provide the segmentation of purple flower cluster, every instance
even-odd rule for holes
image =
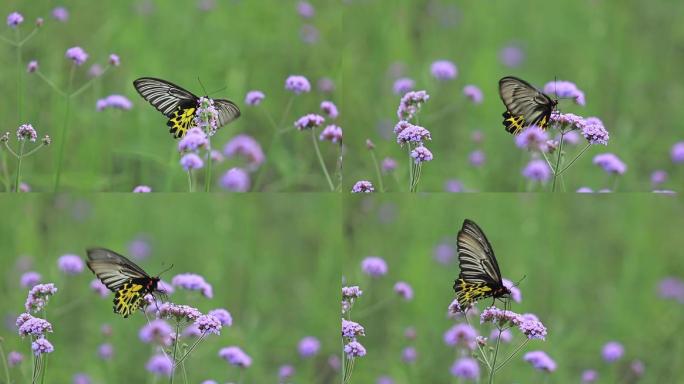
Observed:
[[[474,85],[466,85],[463,90],[464,95],[469,99],[475,104],[481,104],[483,101],[483,93],[480,89],[480,88]]]
[[[103,360],[111,360],[113,356],[114,352],[113,347],[110,343],[104,343],[98,346],[98,356]]]
[[[387,264],[384,259],[376,256],[370,256],[363,259],[361,263],[361,268],[364,273],[369,276],[376,278],[384,275],[388,273],[388,268]]]
[[[397,134],[397,143],[401,145],[409,143],[423,144],[427,140],[431,140],[431,134],[428,130],[423,127],[414,125],[409,123],[405,121],[400,121],[395,127],[395,131]]]
[[[337,118],[339,114],[338,110],[336,106],[333,102],[329,101],[325,101],[321,102],[320,107],[321,111],[331,119],[335,119]]]
[[[146,369],[150,372],[156,375],[161,376],[165,376],[170,377],[173,371],[173,363],[170,358],[165,355],[161,354],[156,354],[151,357],[148,361],[146,365]]]
[[[126,110],[130,110],[133,104],[129,99],[121,95],[114,94],[98,100],[97,99],[96,108],[99,111],[109,108]]]
[[[159,316],[162,318],[172,318],[178,321],[194,321],[202,315],[200,311],[193,307],[186,305],[180,305],[167,302],[162,304],[159,308]]]
[[[519,135],[515,136],[515,141],[518,148],[529,150],[536,150],[546,152],[547,146],[547,142],[549,139],[548,134],[543,130],[536,126],[530,126],[521,132]]]
[[[220,331],[223,325],[221,321],[217,317],[210,314],[202,315],[197,318],[194,323],[198,330],[203,334],[213,334],[220,335]]]
[[[37,133],[36,131],[31,124],[23,124],[17,128],[16,134],[17,138],[19,141],[23,141],[27,139],[32,142],[35,142],[37,138]]]
[[[299,15],[303,18],[308,19],[313,18],[315,14],[315,10],[313,6],[308,2],[304,1],[299,1],[297,4],[297,11]]]
[[[603,123],[599,118],[593,117],[584,118],[580,116],[570,113],[565,114],[555,113],[551,115],[550,120],[561,125],[573,129],[579,129],[589,144],[595,145],[598,144],[607,145],[609,138],[609,133],[606,129]],[[566,137],[563,139],[572,143],[573,138]]]
[[[53,9],[51,14],[54,19],[61,22],[65,22],[67,21],[69,17],[69,13],[67,9],[63,7],[60,6]]]
[[[251,357],[246,354],[243,350],[236,346],[230,346],[221,349],[218,354],[218,355],[232,365],[244,368],[251,366],[252,362]]]
[[[34,317],[28,313],[24,313],[17,318],[16,323],[18,327],[18,331],[19,335],[23,337],[26,336],[43,337],[49,332],[53,332],[52,325],[48,321],[41,318]]]
[[[624,347],[618,342],[612,341],[607,343],[603,347],[602,352],[602,356],[605,361],[609,363],[615,362],[621,358],[624,354]]]
[[[499,56],[500,61],[506,66],[512,68],[520,66],[525,59],[525,55],[522,49],[517,45],[513,44],[509,44],[501,49]]]
[[[341,143],[342,141],[343,133],[342,128],[336,125],[327,125],[321,132],[319,136],[319,141],[329,141],[333,143]]]
[[[476,346],[475,342],[478,335],[476,330],[471,326],[464,323],[460,323],[453,326],[444,333],[443,339],[446,345],[451,346],[455,346],[460,345],[473,350]]]
[[[357,341],[352,341],[344,345],[344,351],[348,358],[353,359],[351,358],[362,357],[366,355],[366,350],[364,346],[360,343]]]
[[[527,353],[523,356],[523,360],[530,363],[534,368],[540,371],[548,372],[552,372],[556,370],[556,365],[555,361],[550,358],[545,352],[541,351],[532,351]]]
[[[358,336],[365,336],[365,330],[363,326],[358,323],[342,318],[342,328],[341,326],[342,337],[350,339],[354,339]]]
[[[68,49],[65,54],[65,57],[73,61],[75,65],[80,66],[87,60],[88,54],[80,47],[76,46]]]
[[[249,170],[254,171],[264,162],[265,158],[264,154],[260,145],[253,137],[245,134],[238,134],[226,143],[223,149],[223,153],[226,157],[230,158],[238,156],[242,156],[247,162]]]
[[[202,148],[206,148],[208,145],[208,139],[206,133],[197,127],[192,127],[194,128],[189,129],[185,136],[178,142],[178,151],[182,153],[183,152],[187,152],[196,151]]]
[[[99,279],[96,278],[92,280],[90,284],[90,288],[101,297],[105,297],[109,295],[110,291],[109,290]]]
[[[173,329],[164,319],[156,319],[151,321],[140,329],[138,336],[141,341],[145,343],[155,343],[161,345],[171,346]]]
[[[29,292],[27,299],[25,303],[25,309],[29,312],[35,313],[41,310],[46,306],[50,296],[54,295],[57,291],[57,288],[51,283],[46,284],[38,284],[32,287]]]
[[[509,310],[502,310],[492,306],[485,309],[480,316],[480,322],[483,323],[489,322],[496,324],[500,327],[509,327],[516,326],[529,339],[539,339],[544,340],[547,334],[547,331],[543,324],[533,314],[525,314],[521,315]]]
[[[363,293],[363,291],[357,286],[344,286],[346,287],[342,287],[342,297],[345,299],[352,299],[360,297]]]
[[[381,165],[382,169],[385,174],[389,173],[395,170],[397,166],[397,161],[393,158],[389,157],[385,157],[387,158],[384,158]]]
[[[27,65],[27,72],[29,73],[33,73],[37,71],[39,67],[38,61],[34,60],[31,60]]]
[[[672,161],[673,163],[678,164],[684,163],[684,141],[680,142],[678,142],[673,145],[670,152]]]
[[[370,193],[374,192],[374,188],[371,182],[366,180],[360,180],[355,183],[351,191],[353,193]]]
[[[576,104],[584,106],[585,104],[585,96],[583,92],[573,83],[568,81],[562,81],[552,81],[547,83],[544,87],[544,92],[548,94],[555,94],[559,98],[573,98]]]
[[[173,277],[171,283],[173,285],[185,289],[195,291],[200,291],[202,295],[208,298],[213,298],[213,289],[211,285],[205,281],[203,277],[199,275],[190,273],[182,273],[184,274],[179,274]]]
[[[515,286],[513,282],[507,279],[503,278],[502,281],[503,285],[511,292],[511,297],[515,302],[520,303],[522,300],[522,295],[520,289],[516,286]]]
[[[415,160],[413,161],[417,164],[431,161],[433,158],[432,152],[422,145],[419,145],[411,151],[410,156]]]
[[[447,60],[439,60],[431,63],[431,72],[434,78],[441,81],[455,79],[458,73],[456,65],[452,62]]]
[[[615,174],[622,175],[627,171],[627,167],[615,154],[611,153],[605,153],[596,155],[593,159],[593,164],[597,165],[602,168],[605,172]]]
[[[478,363],[475,359],[468,357],[464,357],[455,361],[450,370],[452,375],[458,378],[469,380],[477,380],[480,375],[480,371]]]
[[[423,104],[428,100],[429,100],[429,96],[426,91],[422,90],[420,91],[412,91],[408,92],[402,96],[397,112],[397,115],[400,120],[410,120],[415,117],[418,112]]]
[[[67,274],[74,275],[79,274],[83,271],[85,266],[83,260],[79,256],[71,254],[67,254],[62,256],[58,258],[58,266],[61,271]]]
[[[312,336],[308,336],[301,339],[298,344],[298,349],[300,356],[306,358],[315,356],[319,352],[320,348],[320,341],[316,338]]]
[[[403,95],[408,92],[413,90],[415,86],[415,80],[408,78],[399,78],[394,82],[393,87],[393,93],[397,95]]]
[[[209,136],[213,136],[218,128],[219,120],[219,116],[218,111],[214,105],[214,100],[207,97],[200,97],[198,104],[200,105],[195,112],[195,116],[193,122],[194,125],[204,131]]]
[[[114,54],[110,54],[109,56],[108,63],[113,66],[120,66],[120,58],[118,55]]]
[[[194,169],[200,169],[204,167],[204,162],[198,154],[191,152],[183,155],[180,160],[180,164],[185,171],[190,171]]]
[[[250,177],[247,171],[241,168],[235,167],[228,170],[221,178],[219,182],[222,188],[232,192],[245,192],[249,191],[251,184]]]
[[[23,23],[24,19],[22,15],[17,12],[13,12],[8,15],[7,20],[7,25],[12,28],[15,28],[22,23]]]
[[[294,93],[298,95],[303,93],[307,93],[311,91],[311,86],[307,78],[303,76],[293,75],[287,78],[285,84],[285,89]]]
[[[394,292],[398,294],[399,296],[408,301],[412,300],[413,296],[413,292],[412,288],[408,283],[401,281],[394,284]]]
[[[25,288],[31,288],[40,282],[42,276],[38,273],[34,271],[28,271],[23,274],[20,278],[20,285]]]
[[[16,351],[10,351],[7,358],[9,367],[13,367],[19,364],[23,361],[24,357],[22,354]]]
[[[684,281],[681,279],[673,277],[668,277],[661,280],[658,286],[659,296],[666,299],[673,299],[679,302],[684,304]]]
[[[265,99],[265,95],[262,91],[256,90],[252,90],[247,93],[245,97],[245,104],[249,105],[250,106],[257,106]]]
[[[308,114],[303,116],[296,121],[294,125],[298,130],[302,131],[308,129],[310,129],[321,126],[325,122],[325,118],[323,116],[315,114]]]
[[[528,179],[533,181],[544,182],[548,181],[551,177],[552,173],[548,165],[544,160],[538,159],[533,159],[526,165],[521,174]]]
[[[216,317],[220,322],[222,326],[228,326],[228,327],[232,326],[232,322],[233,322],[231,314],[226,310],[226,309],[220,308],[212,310],[208,312],[208,314],[209,315]]]
[[[53,346],[47,339],[43,338],[39,338],[32,342],[31,347],[34,354],[34,355],[38,356],[42,354],[45,354],[50,353],[54,351],[54,347]]]

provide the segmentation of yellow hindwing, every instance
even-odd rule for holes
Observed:
[[[126,283],[115,292],[114,303],[114,312],[120,314],[125,318],[138,309],[143,299],[143,285],[131,283]]]
[[[166,124],[170,127],[169,132],[174,135],[175,138],[182,138],[187,132],[194,118],[196,108],[192,107],[183,109],[180,107],[174,111],[172,116]]]

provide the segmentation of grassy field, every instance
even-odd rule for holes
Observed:
[[[130,257],[144,253],[140,241],[147,245],[148,257],[135,259],[146,271],[155,275],[173,263],[173,268],[161,277],[169,283],[176,274],[190,272],[200,274],[213,288],[213,298],[202,297],[199,293],[177,288],[168,298],[173,302],[194,306],[204,313],[215,308],[226,308],[233,316],[233,327],[224,327],[220,336],[210,335],[200,343],[187,362],[188,382],[197,383],[210,379],[220,382],[264,383],[278,381],[278,368],[289,363],[297,371],[289,382],[310,383],[333,383],[335,373],[328,364],[329,356],[338,354],[335,299],[338,291],[341,240],[338,221],[323,219],[317,213],[324,210],[339,217],[340,204],[324,196],[213,197],[158,195],[153,199],[118,196],[41,198],[35,195],[0,202],[3,219],[0,225],[0,264],[2,273],[0,311],[4,320],[0,334],[3,352],[18,351],[24,355],[24,362],[8,371],[13,383],[30,382],[31,366],[30,340],[17,335],[14,323],[17,315],[23,312],[28,289],[19,285],[22,273],[29,270],[41,273],[43,283],[54,282],[59,291],[49,300],[46,317],[55,331],[47,336],[56,349],[48,357],[46,383],[70,383],[76,373],[87,373],[95,383],[148,382],[169,382],[165,376],[156,381],[144,367],[156,348],[139,340],[138,332],[147,321],[141,312],[126,319],[112,313],[112,294],[102,299],[89,286],[94,276],[87,268],[79,275],[66,275],[58,268],[57,259],[64,254],[75,254],[84,258],[86,247],[98,246],[110,248]],[[218,356],[218,350],[231,345],[238,346],[253,359],[251,367],[242,369],[230,365]],[[320,349],[314,357],[302,358],[298,352],[298,341],[307,336],[315,336],[320,342]],[[98,359],[98,346],[108,342],[114,347],[111,360]],[[111,337],[104,336],[99,329],[105,324],[111,326]],[[0,364],[0,382],[6,383],[4,364]],[[186,383],[178,372],[175,383]]]
[[[64,142],[59,191],[131,191],[136,185],[148,185],[155,191],[187,191],[187,178],[180,166],[176,143],[169,133],[165,118],[139,97],[132,85],[133,80],[142,76],[159,77],[176,83],[199,95],[205,95],[198,77],[214,98],[229,98],[239,105],[243,114],[237,121],[221,129],[212,139],[213,149],[222,150],[226,142],[241,132],[254,137],[266,154],[266,163],[250,174],[252,191],[325,191],[329,189],[313,149],[309,132],[297,132],[292,123],[305,113],[320,113],[319,105],[324,99],[339,103],[339,91],[321,92],[317,82],[328,77],[339,90],[341,86],[340,62],[341,18],[337,9],[324,6],[325,2],[312,1],[316,14],[309,19],[298,16],[296,3],[277,0],[243,1],[194,1],[174,3],[143,0],[103,3],[68,1],[61,3],[69,12],[68,20],[62,22],[50,17],[54,4],[9,0],[0,5],[0,13],[8,15],[15,10],[24,16],[24,23],[13,29],[4,24],[0,34],[6,41],[0,43],[0,64],[4,69],[0,75],[3,86],[0,128],[11,133],[10,145],[19,150],[13,133],[21,123],[31,123],[41,136],[46,134],[52,137],[52,145],[24,160],[21,179],[34,191],[53,191],[62,146]],[[88,74],[93,63],[105,67],[110,53],[119,54],[121,65],[108,70],[81,93],[73,97],[65,132],[66,99],[40,78],[41,74],[67,94],[72,62],[65,58],[65,50],[75,46],[81,46],[90,56],[83,65],[75,67],[71,90],[75,91],[92,79]],[[134,104],[130,110],[96,110],[96,101],[111,94],[122,94]],[[321,141],[321,155],[335,183],[339,185],[339,177],[335,177],[340,146]],[[311,92],[296,96],[285,89],[285,79],[292,74],[306,76],[311,84]],[[219,189],[216,183],[229,167],[245,167],[245,159],[238,156],[213,165],[212,189]],[[16,160],[3,148],[0,154],[8,169],[2,173],[5,190],[15,182]],[[12,44],[30,35],[37,17],[44,17],[44,26],[22,46],[18,65],[17,50]],[[245,106],[245,95],[250,89],[265,92],[266,98],[259,106]],[[26,73],[27,63],[37,59],[40,73]],[[210,9],[204,11],[199,4],[208,4]]]
[[[629,366],[633,360],[641,360],[646,368],[640,383],[676,382],[684,373],[679,362],[684,352],[684,344],[678,335],[678,326],[684,319],[681,304],[660,297],[658,291],[661,279],[671,276],[681,279],[684,275],[680,254],[684,243],[679,233],[683,222],[684,205],[676,199],[629,195],[578,199],[490,194],[460,196],[431,196],[347,199],[345,204],[346,219],[344,285],[359,285],[364,292],[354,305],[350,318],[365,327],[366,336],[357,338],[366,347],[367,355],[356,360],[351,383],[370,383],[386,374],[397,384],[418,382],[447,383],[463,382],[450,375],[450,368],[463,349],[446,346],[442,335],[456,322],[446,317],[447,307],[455,296],[451,285],[460,272],[455,256],[446,265],[436,261],[435,253],[448,256],[443,247],[453,250],[458,232],[464,219],[469,217],[482,227],[495,250],[503,276],[520,284],[522,303],[512,303],[513,312],[536,314],[549,330],[545,341],[533,340],[496,376],[496,382],[563,383],[579,382],[584,369],[596,369],[599,374],[599,383],[634,382]],[[542,349],[557,363],[557,369],[551,373],[538,372],[521,359],[525,352]],[[370,255],[386,259],[389,273],[374,279],[361,272],[361,261]],[[601,359],[602,346],[609,341],[619,341],[624,347],[624,355],[617,363],[609,364]],[[414,298],[407,302],[392,291],[396,281],[405,281],[413,287]],[[402,349],[414,346],[418,357],[412,365],[401,362]],[[523,336],[513,330],[513,342],[501,346],[501,357],[510,354]],[[491,326],[480,326],[477,317],[470,321],[488,337]],[[415,340],[404,337],[407,327],[414,327]],[[487,300],[477,305],[481,310],[492,303]],[[486,382],[485,368],[481,366],[482,382]]]
[[[389,156],[398,161],[396,176],[384,175],[384,184],[387,191],[407,191],[408,155],[396,143],[391,129],[397,121],[396,111],[401,97],[391,91],[396,78],[413,78],[416,90],[426,90],[431,97],[418,115],[420,124],[432,132],[432,141],[425,144],[434,154],[434,161],[424,164],[419,191],[443,191],[447,180],[457,179],[469,191],[501,191],[550,190],[550,184],[528,186],[520,172],[531,156],[518,148],[501,124],[504,108],[498,94],[498,80],[505,75],[518,76],[539,87],[555,79],[572,81],[586,94],[586,106],[582,107],[568,101],[560,101],[560,111],[601,118],[610,134],[608,146],[594,145],[564,174],[565,190],[573,191],[583,186],[596,190],[606,188],[622,191],[652,191],[650,176],[655,169],[670,172],[670,179],[656,189],[676,189],[684,181],[684,170],[670,161],[670,149],[684,138],[680,128],[684,88],[680,82],[674,81],[684,60],[684,28],[675,16],[684,12],[684,4],[667,1],[646,2],[634,0],[625,1],[521,2],[496,1],[487,3],[440,0],[358,0],[346,6],[343,18],[345,41],[343,65],[344,81],[344,110],[354,112],[343,115],[343,124],[347,127],[344,189],[348,191],[357,180],[371,180],[379,190],[379,179],[365,144],[367,138],[375,142],[378,162]],[[614,153],[628,166],[627,172],[616,181],[591,162],[594,156],[604,152]],[[455,80],[438,82],[431,75],[430,66],[435,60],[450,60],[459,68]],[[524,58],[518,66],[505,66],[500,59],[501,50],[510,45],[521,48]],[[483,103],[476,105],[463,96],[463,87],[470,83],[483,91]],[[469,154],[480,149],[487,159],[481,167],[470,166]],[[566,162],[579,152],[584,143],[568,148]],[[484,136],[482,143],[474,143],[471,136],[477,130]]]

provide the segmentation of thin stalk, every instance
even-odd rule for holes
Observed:
[[[479,343],[476,342],[479,352],[490,371],[493,369],[492,365],[490,364],[488,360],[485,352],[482,348]],[[463,315],[465,322],[470,326],[466,311],[465,313],[464,311]]]
[[[21,174],[21,169],[25,144],[26,139],[25,138],[21,140],[21,141],[18,159],[18,163],[17,168],[15,180],[15,193],[19,193],[19,186]]]
[[[71,91],[75,68],[75,64],[72,64],[69,77],[68,89],[66,99],[66,107],[64,123],[61,134],[60,141],[60,146],[58,154],[57,168],[56,172],[54,185],[53,192],[57,192],[59,188],[65,146],[68,129],[69,116],[70,112],[71,104]]]
[[[43,362],[41,374],[41,384],[44,384],[45,380],[45,376],[47,368],[48,358],[48,354],[43,354],[42,358]]]
[[[495,348],[495,350],[490,371],[489,380],[489,384],[492,384],[493,382],[496,364],[496,361],[500,344],[502,329],[498,326],[499,332]]]
[[[0,359],[2,360],[6,379],[6,382],[9,384],[10,382],[10,376],[9,372],[8,363],[5,355],[3,345],[2,347],[2,342],[0,342]]]
[[[409,168],[409,192],[413,191],[412,190],[413,180],[413,160],[410,155],[411,151],[410,144],[407,145],[408,150]]]
[[[381,173],[380,166],[377,160],[374,149],[370,149],[371,156],[374,164],[377,176],[380,189],[380,192],[385,192],[384,188],[382,175]]]
[[[66,96],[66,93],[57,87],[53,82],[40,72],[40,70],[38,70],[34,73],[39,77],[48,84],[51,88],[62,96]]]
[[[22,94],[23,86],[22,81],[23,77],[22,60],[21,49],[22,51],[20,31],[19,28],[16,28],[16,39],[17,43],[16,48],[16,54],[17,76],[17,114],[18,124],[21,124],[22,118],[22,104],[23,98]]]
[[[24,157],[28,157],[30,156],[39,150],[45,145],[41,143],[41,144],[36,147],[28,152],[27,152],[22,156]]]
[[[176,356],[179,339],[179,335],[180,321],[176,321],[176,329],[174,342],[173,355],[173,365],[169,383],[173,384],[175,374],[176,362]]]
[[[208,144],[207,150],[208,156],[207,162],[208,161],[206,176],[205,185],[205,192],[210,192],[211,179],[212,175],[212,163],[213,165],[212,156],[211,138],[208,134],[207,136],[207,140]]]
[[[525,341],[518,346],[495,370],[495,372],[500,370],[501,369],[519,352],[529,341],[529,339],[525,339]]]
[[[17,153],[14,152],[7,142],[5,142],[5,146],[8,151],[11,154],[16,158],[18,158],[18,157]]]
[[[319,163],[328,183],[331,192],[334,192],[335,188],[324,161],[321,154],[316,136],[315,130],[312,127],[311,131],[311,135],[313,144]]]
[[[187,172],[188,178],[188,190],[189,192],[193,192],[193,187],[192,172],[189,168]]]
[[[579,158],[591,145],[589,142],[579,153],[577,156],[564,167],[562,168],[560,172],[558,172],[559,175],[566,171],[571,166],[572,166],[575,161],[579,159]]]
[[[203,333],[191,346],[184,354],[179,360],[178,363],[174,363],[174,368],[179,364],[183,362],[189,355],[205,337],[207,333]]]
[[[11,189],[11,184],[9,172],[7,165],[7,157],[4,151],[1,154],[0,161],[2,162],[3,182],[5,188],[5,192],[9,192]]]
[[[182,372],[183,374],[184,384],[187,384],[188,382],[188,377],[187,372],[184,361],[183,363],[181,363]]]
[[[550,169],[554,175],[556,174],[556,170],[554,168],[552,164],[548,158],[545,152],[541,151],[541,153]]]
[[[559,170],[560,166],[562,155],[564,139],[564,131],[561,131],[561,134],[559,146],[558,153],[555,170]],[[556,171],[554,171],[552,186],[552,192],[555,192],[556,183],[557,177],[558,175]]]

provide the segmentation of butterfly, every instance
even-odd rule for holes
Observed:
[[[125,257],[113,251],[102,248],[92,248],[87,250],[87,264],[90,269],[105,286],[115,293],[114,300],[114,312],[120,314],[125,318],[136,311],[144,301],[147,294],[163,293],[159,288],[160,278],[150,276],[140,267]]]
[[[137,78],[133,83],[135,88],[140,95],[165,116],[169,119],[166,125],[170,127],[169,132],[177,139],[183,137],[191,126],[195,116],[196,111],[199,106],[199,97],[177,85],[167,81],[156,78],[148,77]],[[218,128],[219,128],[235,120],[240,116],[240,111],[237,105],[231,101],[224,99],[214,99],[214,106],[218,112]]]
[[[506,298],[512,293],[503,283],[501,273],[495,256],[492,247],[481,229],[477,224],[467,218],[463,223],[462,227],[457,236],[457,251],[460,268],[460,274],[453,287],[460,307],[463,312],[475,302],[488,297],[499,298]]]
[[[558,101],[551,98],[524,80],[510,76],[500,78],[499,85],[499,94],[503,102],[507,109],[503,114],[504,119],[503,124],[507,132],[518,135],[525,127],[533,125],[537,126],[544,131],[548,125],[551,114],[557,106]]]

